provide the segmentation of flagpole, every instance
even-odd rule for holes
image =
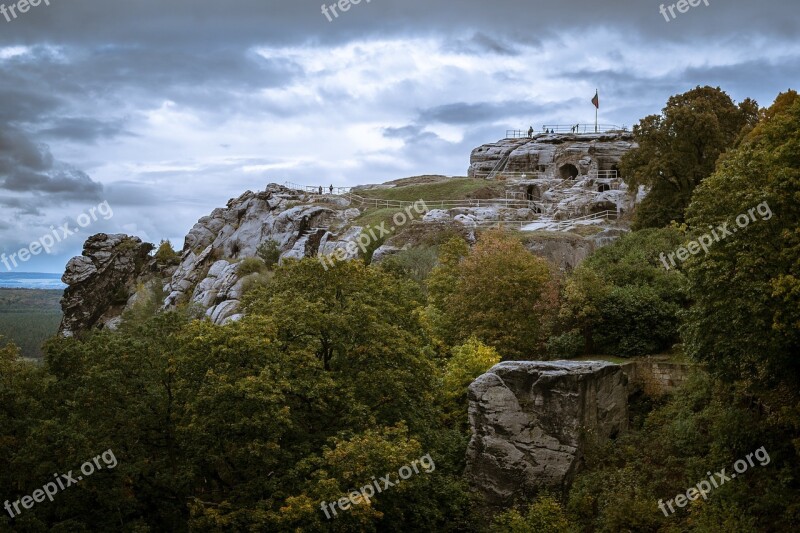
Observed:
[[[599,132],[598,131],[598,112],[599,106],[595,104],[596,110],[595,130],[595,133]],[[596,88],[596,96],[599,95],[599,92]]]

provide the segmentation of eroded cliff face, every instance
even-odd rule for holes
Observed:
[[[472,383],[469,389],[469,414],[472,436],[468,446],[466,476],[473,488],[483,494],[491,506],[508,506],[519,498],[530,497],[542,488],[565,489],[570,485],[580,465],[587,438],[608,439],[628,428],[627,378],[620,366],[604,362],[554,361],[501,362]]]
[[[64,315],[59,330],[59,335],[70,336],[97,327],[113,327],[125,308],[131,295],[135,293],[137,280],[145,276],[154,264],[149,254],[153,248],[153,244],[143,243],[139,238],[118,234],[98,234],[88,238],[84,245],[83,254],[70,260],[62,277],[62,281],[68,285],[61,302]]]
[[[273,184],[260,192],[247,192],[199,220],[186,236],[178,264],[171,266],[160,265],[149,254],[155,247],[136,238],[123,235],[96,235],[87,240],[82,256],[71,259],[62,280],[69,286],[62,301],[64,317],[59,333],[68,336],[94,328],[115,327],[124,311],[130,308],[141,295],[142,287],[158,286],[165,296],[161,309],[170,309],[183,303],[199,307],[215,324],[223,324],[240,316],[240,299],[242,295],[243,279],[239,272],[242,258],[255,257],[260,245],[272,241],[277,244],[282,258],[300,258],[333,251],[344,247],[361,233],[361,228],[350,223],[361,213],[358,209],[348,209],[346,199],[335,197],[322,198]]]
[[[592,134],[536,134],[531,138],[510,138],[483,145],[474,149],[471,154],[468,175],[472,177],[482,177],[494,170],[501,161],[507,159],[499,171],[516,173],[525,172],[543,172],[546,176],[565,178],[574,172],[578,175],[588,175],[595,171],[606,171],[615,170],[622,156],[636,146],[631,132],[608,132]]]

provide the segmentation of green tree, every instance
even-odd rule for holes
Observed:
[[[635,212],[634,229],[666,226],[672,221],[682,222],[695,187],[713,172],[719,156],[734,144],[745,128],[755,124],[758,114],[757,103],[747,98],[737,106],[724,91],[718,88],[698,87],[687,92],[671,97],[660,115],[650,115],[641,120],[633,131],[638,147],[625,155],[620,164],[621,173],[631,189],[637,190],[642,184],[651,190]]]
[[[708,363],[712,371],[728,378],[753,380],[768,389],[778,382],[791,383],[790,389],[795,390],[800,368],[800,311],[800,167],[800,98],[795,91],[779,95],[772,107],[763,113],[761,121],[745,138],[739,147],[722,160],[716,172],[698,188],[688,212],[688,222],[697,234],[704,233],[724,223],[737,231],[712,245],[708,255],[688,262],[687,269],[694,301],[684,332],[688,352],[698,360]],[[739,216],[749,219],[747,228],[739,228],[734,220]]]
[[[257,248],[256,254],[271,271],[273,269],[279,264],[281,253],[279,242],[272,240],[268,240],[267,242],[260,244]]]
[[[277,270],[275,276],[267,287],[256,288],[246,295],[247,313],[271,317],[277,328],[277,339],[282,349],[294,353],[311,353],[316,357],[320,370],[337,374],[341,397],[365,409],[364,413],[348,412],[340,416],[353,416],[353,427],[360,427],[364,417],[377,419],[389,425],[405,419],[414,430],[422,419],[431,415],[432,383],[435,373],[420,317],[423,301],[418,285],[410,281],[401,280],[374,267],[369,267],[358,261],[341,261],[328,268],[313,258],[290,262]]]
[[[649,229],[631,233],[597,251],[577,268],[565,283],[560,314],[561,330],[580,333],[584,340],[585,354],[602,353],[623,356],[651,354],[667,349],[678,340],[680,313],[688,304],[686,277],[678,269],[665,269],[660,257],[681,245],[684,236],[677,228]]]
[[[180,257],[176,251],[172,247],[170,242],[166,240],[162,240],[155,254],[155,259],[160,265],[165,266],[177,265],[180,261]]]

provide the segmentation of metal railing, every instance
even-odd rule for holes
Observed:
[[[347,193],[352,189],[349,187],[334,187],[331,190],[331,186],[313,186],[303,185],[286,181],[283,186],[290,189],[302,191],[311,194],[320,194],[324,195],[329,194],[342,195]]]
[[[509,160],[511,151],[510,151],[504,155],[485,179],[489,180],[493,179],[501,170],[505,168]]]
[[[524,208],[541,207],[536,202],[511,198],[495,198],[493,199],[474,199],[440,200],[436,201],[430,200],[424,200],[425,206],[429,209],[437,209],[468,207],[482,207],[499,206],[510,208]],[[395,200],[391,200],[371,198],[365,197],[351,193],[343,195],[350,200],[351,204],[362,206],[381,208],[402,208],[414,205],[418,202]]]
[[[601,212],[565,220],[558,221],[554,221],[555,226],[554,231],[563,231],[568,228],[575,225],[578,222],[589,222],[597,220],[603,220],[616,219],[619,214],[615,211],[606,210]]]
[[[523,138],[529,138],[528,130],[506,130],[505,139]],[[533,134],[537,134],[539,132],[534,131]]]
[[[526,138],[551,133],[595,134],[595,124],[574,124],[570,125],[548,124],[542,126],[541,130],[535,130],[529,135],[529,130],[506,130],[506,139]],[[614,132],[628,132],[627,126],[619,126],[611,124],[597,124],[597,133]]]
[[[502,221],[475,221],[474,227],[481,229],[488,229],[502,227],[521,228],[528,225],[537,223],[547,225],[541,229],[544,231],[564,231],[581,222],[591,222],[597,220],[607,220],[617,218],[617,213],[613,211],[603,211],[603,212],[577,217],[559,221],[549,219],[542,217],[532,220]]]
[[[543,130],[555,133],[567,133],[588,134],[621,131],[627,131],[627,127],[610,124],[598,124],[596,133],[595,131],[595,124],[591,124],[584,124],[562,125],[555,124],[547,125],[543,125]]]
[[[619,174],[617,170],[590,170],[588,175],[590,178],[609,179],[619,179]]]
[[[518,179],[528,179],[532,180],[545,179],[547,176],[545,172],[538,171],[518,172],[519,171],[511,172],[507,172],[503,171],[496,174],[495,179],[503,178]]]

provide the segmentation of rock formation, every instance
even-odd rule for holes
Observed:
[[[75,257],[68,262],[62,281],[68,286],[61,301],[63,316],[59,331],[62,336],[71,336],[94,327],[113,326],[128,302],[129,296],[135,292],[136,280],[146,273],[151,264],[149,253],[153,248],[153,244],[143,243],[139,238],[116,234],[98,234],[91,237],[85,242],[82,256]]]
[[[608,439],[627,429],[627,378],[620,366],[604,362],[550,361],[501,362],[474,381],[469,388],[469,414],[472,436],[468,446],[466,475],[472,486],[483,494],[491,506],[508,506],[518,498],[530,496],[543,487],[565,489],[570,485],[579,467],[588,438]]]
[[[631,132],[619,131],[594,134],[538,134],[530,138],[510,138],[478,147],[472,151],[468,173],[469,177],[488,177],[506,183],[507,193],[516,198],[522,198],[535,202],[541,212],[556,221],[605,211],[630,212],[639,198],[629,195],[626,184],[620,179],[618,165],[623,155],[636,146]]]
[[[186,236],[178,264],[170,267],[158,264],[155,258],[148,255],[155,247],[134,237],[100,234],[87,240],[82,256],[71,259],[62,280],[69,286],[62,301],[64,316],[59,333],[68,336],[96,327],[115,327],[124,311],[134,303],[142,286],[156,283],[164,292],[163,310],[183,304],[198,306],[215,324],[223,324],[240,316],[239,306],[244,281],[238,272],[243,259],[256,256],[259,246],[270,241],[276,242],[282,259],[310,257],[320,253],[329,254],[358,238],[363,229],[351,221],[362,213],[357,209],[347,208],[347,199],[331,196],[322,198],[272,183],[265,191],[245,193],[199,220]],[[353,254],[349,252],[345,256],[352,259]]]
[[[259,246],[271,240],[276,242],[285,257],[302,257],[315,254],[327,232],[327,228],[339,215],[338,211],[311,201],[298,192],[273,184],[266,191],[256,193],[249,191],[237,198],[229,201],[226,207],[213,210],[211,214],[200,219],[186,236],[179,264],[171,278],[164,286],[164,292],[168,295],[163,305],[168,308],[184,303],[198,304],[215,323],[222,324],[237,317],[242,281],[238,275],[239,261],[244,258],[255,257]]]
[[[530,138],[509,138],[475,148],[471,153],[468,177],[483,177],[496,169],[499,163],[504,162],[499,172],[524,173],[541,172],[551,177],[566,178],[590,174],[594,171],[605,171],[616,170],[621,157],[635,146],[632,133],[624,131],[591,134],[537,134]]]

